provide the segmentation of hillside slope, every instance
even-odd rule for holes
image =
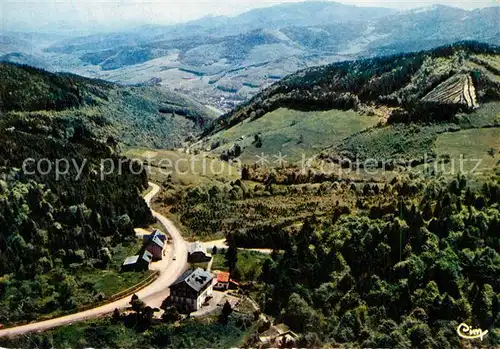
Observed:
[[[464,84],[463,78],[473,79],[479,90],[472,93],[479,98],[479,102],[483,102],[500,99],[500,85],[498,81],[499,70],[498,59],[499,50],[489,46],[470,42],[443,47],[429,51],[378,58],[344,62],[303,70],[288,76],[256,96],[250,101],[216,120],[211,127],[213,132],[232,126],[248,118],[254,120],[271,111],[281,107],[304,110],[347,109],[360,108],[364,105],[372,105],[399,108],[397,113],[404,112],[410,117],[415,117],[416,109],[437,101],[432,96],[438,94],[445,84],[451,83],[448,79],[458,80],[457,85]],[[452,99],[442,104],[453,105],[458,109],[468,110],[477,107],[476,102],[455,101],[449,94]],[[440,118],[451,117],[453,111],[449,111]]]
[[[356,157],[360,151],[351,147],[358,141],[347,142],[350,137],[366,137],[368,129],[378,124],[378,128],[388,127],[393,136],[397,124],[407,125],[413,122],[432,126],[433,134],[463,127],[481,127],[497,125],[500,99],[500,62],[498,49],[484,44],[465,42],[417,53],[345,62],[303,70],[284,78],[233,111],[216,119],[206,132],[205,136],[197,146],[210,149],[220,153],[229,151],[232,145],[239,144],[248,153],[253,154],[262,152],[271,153],[282,152],[298,160],[294,153],[303,152],[310,156],[312,146],[317,153],[323,148],[339,146],[337,154],[347,149],[343,145],[349,144],[350,150],[343,156]],[[348,137],[338,130],[346,129],[346,125],[357,125]],[[465,125],[468,114],[473,121],[477,125]],[[325,111],[319,119],[317,111]],[[335,120],[329,118],[337,118],[340,124],[335,124]],[[297,110],[302,113],[297,119]],[[277,122],[278,115],[283,121]]]
[[[110,137],[106,143],[96,136],[98,114],[91,118],[85,108],[92,105],[98,105],[112,85],[70,76],[55,75],[30,68],[1,63],[0,71],[0,193],[0,323],[6,324],[37,319],[43,314],[73,310],[80,304],[94,302],[97,291],[92,282],[85,282],[84,276],[100,274],[101,269],[108,269],[108,264],[120,257],[114,256],[115,247],[124,242],[133,240],[133,227],[150,224],[154,218],[140,194],[147,186],[147,175],[138,171],[138,165],[116,154],[116,143]],[[120,172],[106,170],[106,177],[101,177],[103,161],[116,169],[120,166]]]

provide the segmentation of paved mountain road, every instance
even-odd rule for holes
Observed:
[[[172,244],[166,245],[173,247],[162,260],[151,265],[151,269],[158,270],[160,273],[159,277],[152,283],[136,293],[146,304],[155,307],[159,307],[165,298],[169,295],[169,291],[168,287],[178,278],[187,267],[187,245],[179,231],[169,219],[152,210],[153,214],[164,227],[166,231],[172,238]],[[102,306],[77,313],[44,321],[32,323],[25,325],[0,330],[0,337],[21,335],[33,332],[43,331],[52,328],[77,322],[111,313],[116,308],[122,309],[129,306],[130,296],[124,298]],[[149,207],[152,199],[160,190],[159,186],[150,182],[152,189],[144,198]],[[174,261],[173,256],[177,256]]]

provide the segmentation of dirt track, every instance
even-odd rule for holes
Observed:
[[[151,265],[151,269],[157,270],[161,273],[154,282],[137,292],[138,297],[153,307],[159,307],[165,298],[169,295],[169,291],[168,287],[176,280],[187,267],[187,245],[179,231],[172,222],[165,217],[152,210],[153,214],[164,227],[166,232],[172,237],[172,244],[167,246],[173,247],[162,260]],[[102,306],[77,313],[53,319],[0,330],[0,337],[22,335],[27,333],[43,331],[52,328],[94,318],[113,312],[115,308],[123,309],[129,306],[130,296],[124,298]],[[150,182],[152,189],[144,198],[149,207],[151,199],[159,192],[159,186]]]

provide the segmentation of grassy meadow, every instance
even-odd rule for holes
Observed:
[[[239,170],[235,167],[230,165],[226,162],[221,161],[214,156],[209,156],[205,154],[194,155],[174,150],[162,150],[142,148],[131,148],[126,150],[124,155],[130,158],[142,161],[147,165],[148,173],[150,180],[162,183],[168,180],[174,185],[189,186],[212,183],[214,181],[222,181],[224,182],[234,180],[240,177]]]
[[[445,166],[446,170],[457,173],[462,170],[468,173],[473,170],[477,172],[477,176],[485,172],[489,172],[498,166],[500,158],[500,128],[487,128],[483,129],[476,129],[462,130],[458,132],[440,134],[437,138],[435,145],[436,152],[438,156],[449,155],[451,162]],[[460,159],[463,158],[463,168],[460,167]]]
[[[256,156],[262,153],[269,155],[272,167],[273,156],[280,152],[285,156],[287,162],[301,162],[303,153],[307,158],[327,147],[334,145],[352,134],[374,126],[380,121],[380,117],[363,115],[353,111],[347,111],[335,110],[306,112],[281,108],[264,115],[256,120],[248,119],[228,130],[220,132],[213,137],[212,141],[221,140],[226,143],[215,151],[219,152],[228,149],[237,141],[244,149],[241,159],[243,163],[253,163],[257,160]],[[253,139],[257,133],[262,141],[262,147],[257,147]]]
[[[142,247],[142,239],[137,239],[130,243],[126,244],[122,243],[113,248],[112,253],[113,257],[107,269],[99,270],[92,270],[92,272],[87,272],[77,273],[78,278],[82,284],[91,285],[93,290],[98,293],[102,293],[105,299],[138,283],[150,275],[153,271],[131,272],[120,272],[121,266],[126,257],[130,256],[137,255]]]

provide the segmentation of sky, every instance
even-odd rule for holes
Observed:
[[[220,15],[233,16],[247,11],[254,8],[270,6],[281,3],[290,2],[299,2],[304,0],[261,0],[257,1],[237,0],[204,1],[152,0],[87,0],[83,1],[65,0],[0,0],[0,12],[1,30],[57,32],[66,33],[74,31],[100,32],[127,28],[147,24],[157,24],[164,25],[184,22],[208,15]],[[440,4],[470,9],[499,5],[500,0],[473,0],[467,1],[445,0],[431,0],[409,1],[379,0],[372,1],[364,0],[341,0],[342,3],[361,6],[388,7],[402,9],[416,8],[436,4]]]

